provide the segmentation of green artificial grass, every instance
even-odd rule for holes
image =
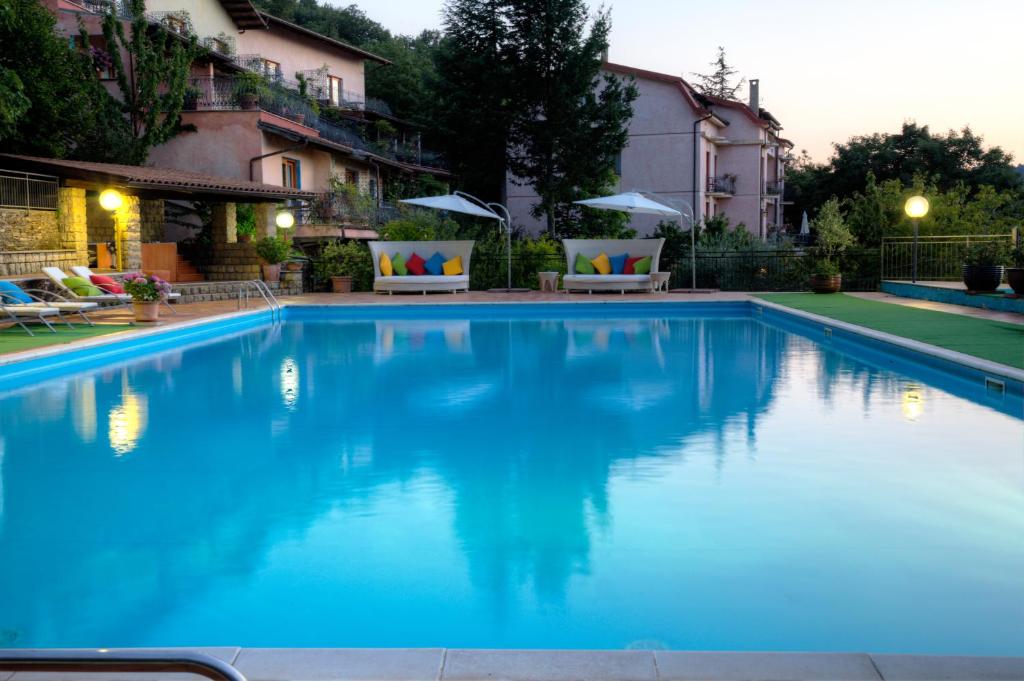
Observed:
[[[119,324],[98,324],[92,327],[82,324],[74,323],[74,328],[70,329],[65,325],[52,322],[58,333],[52,333],[42,325],[37,323],[28,323],[29,327],[35,335],[30,337],[19,325],[13,325],[6,328],[0,329],[0,354],[29,350],[54,345],[63,344],[130,329],[137,328],[131,325]]]
[[[757,296],[767,301],[845,322],[896,335],[1014,367],[1024,369],[1024,325],[1003,322],[865,299],[843,294],[780,293]]]

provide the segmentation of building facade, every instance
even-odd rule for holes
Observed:
[[[703,96],[681,77],[605,62],[604,71],[622,79],[632,79],[639,92],[628,131],[628,142],[617,160],[618,181],[614,191],[641,191],[678,209],[683,201],[692,207],[696,222],[725,215],[732,227],[742,224],[753,235],[764,239],[782,230],[782,199],[786,159],[792,144],[780,136],[781,125],[770,113],[759,107],[759,81],[751,81],[751,102],[745,103]],[[506,188],[509,208],[515,222],[535,234],[543,229],[543,224],[529,215],[538,199],[530,186],[519,186],[510,180]],[[642,235],[650,235],[659,220],[649,216],[633,215],[630,224]]]

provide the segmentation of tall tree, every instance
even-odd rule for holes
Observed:
[[[581,211],[572,201],[608,191],[613,181],[615,157],[627,143],[627,125],[632,115],[632,103],[638,95],[635,85],[601,72],[602,54],[607,48],[610,23],[608,11],[598,12],[588,30],[587,6],[582,0],[513,0],[508,7],[509,37],[506,50],[510,70],[509,91],[516,94],[511,100],[508,167],[517,182],[531,184],[541,200],[532,208],[535,216],[544,218],[550,234],[574,234],[580,222]]]
[[[738,71],[727,63],[725,49],[719,45],[716,59],[709,64],[714,69],[711,73],[705,74],[696,73],[692,74],[698,79],[692,85],[703,94],[729,100],[737,100],[737,93],[746,82],[745,77],[733,82],[733,78]]]
[[[130,125],[131,134],[125,146],[125,162],[136,164],[144,162],[151,148],[167,141],[182,131],[181,116],[191,63],[199,54],[195,35],[186,39],[170,33],[161,26],[152,24],[145,15],[144,0],[130,0],[131,24],[130,36],[126,35],[124,24],[112,11],[104,17],[103,32],[107,45],[108,54],[121,94],[121,107]],[[132,62],[131,76],[122,56],[123,50]]]

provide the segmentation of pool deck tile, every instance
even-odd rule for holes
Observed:
[[[0,681],[83,681],[147,681],[194,681],[200,677],[186,673],[130,673],[98,672],[86,674],[71,672],[17,672],[9,679],[5,679],[0,671]],[[209,655],[233,665],[242,649],[238,647],[189,647],[187,648],[146,648],[145,650],[154,652],[179,650]],[[140,648],[110,648],[110,652],[127,651],[136,651]],[[96,649],[78,649],[77,650],[93,651]]]
[[[517,650],[448,650],[442,678],[447,681],[579,681],[656,681],[657,677],[653,654],[649,651]]]
[[[435,681],[440,677],[444,653],[444,649],[337,649],[295,648],[244,648],[234,666],[250,681],[421,681]]]
[[[656,651],[654,654],[658,670],[658,678],[663,681],[880,681],[881,677],[877,672],[868,654],[822,653],[719,652],[689,651]]]
[[[983,657],[927,656],[891,654],[873,654],[872,658],[885,681],[1024,681],[1024,657]]]

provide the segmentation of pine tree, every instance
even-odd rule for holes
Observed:
[[[709,74],[693,73],[698,80],[692,85],[703,94],[729,100],[737,100],[737,93],[746,82],[745,77],[732,84],[733,77],[738,71],[730,66],[727,62],[724,48],[719,45],[717,58],[708,65],[714,67],[714,71]]]
[[[144,162],[151,148],[167,141],[182,131],[181,116],[191,63],[199,54],[195,36],[184,39],[172,35],[161,26],[155,26],[146,18],[144,0],[131,0],[130,9],[132,16],[130,37],[126,36],[123,22],[111,12],[104,18],[103,33],[107,44],[109,57],[121,94],[121,108],[130,125],[130,135],[126,141],[123,162],[139,165]],[[122,48],[132,62],[131,78],[122,58]]]

